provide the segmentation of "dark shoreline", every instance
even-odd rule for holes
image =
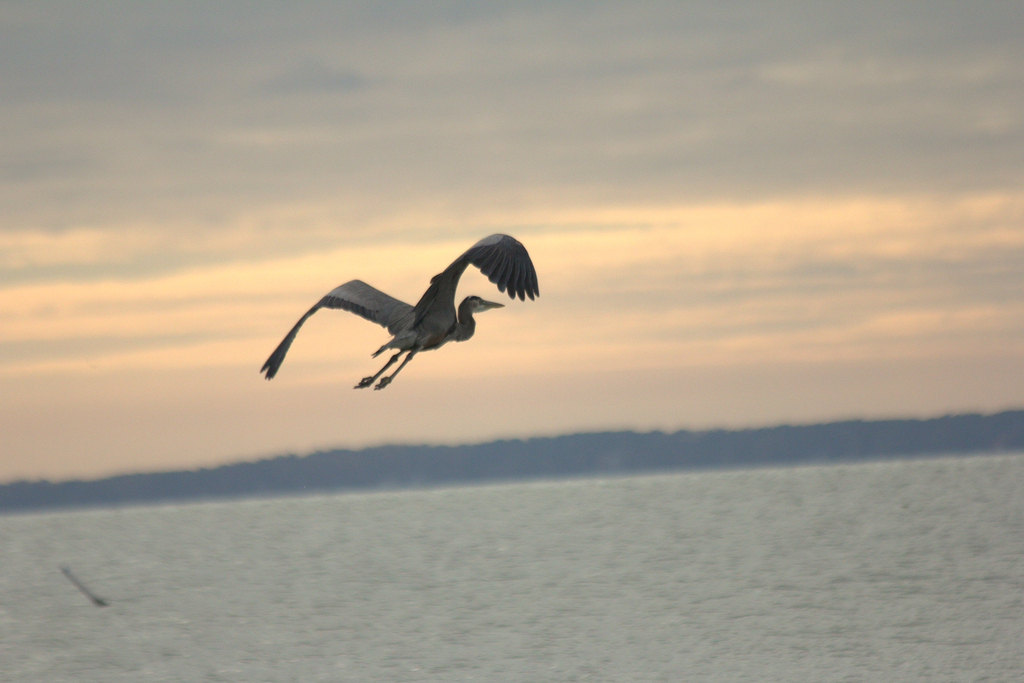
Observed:
[[[86,481],[20,481],[0,486],[0,513],[303,494],[338,491],[432,487],[473,483],[682,470],[703,470],[821,463],[832,463],[1024,451],[1024,409],[988,415],[972,414],[923,419],[848,421],[799,426],[785,425],[750,429],[636,433],[631,431],[582,434],[457,446],[383,446],[357,450],[332,450],[303,456],[289,455],[198,470],[131,474]]]

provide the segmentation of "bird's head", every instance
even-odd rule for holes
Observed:
[[[473,295],[463,300],[460,309],[468,308],[469,312],[473,313],[477,313],[496,308],[504,307],[504,304],[487,301],[477,296]]]

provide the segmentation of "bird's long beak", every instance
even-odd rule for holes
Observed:
[[[486,310],[494,308],[500,308],[504,307],[504,304],[483,300],[482,299],[480,303],[482,307],[482,310]]]

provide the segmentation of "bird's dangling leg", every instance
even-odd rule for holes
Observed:
[[[391,366],[397,361],[404,351],[400,351],[392,356],[384,366],[373,376],[363,378],[354,388],[356,389],[361,388],[365,388],[371,385]]]
[[[402,369],[414,357],[417,352],[416,350],[411,350],[406,357],[396,370],[389,376],[384,376],[374,388],[376,390],[380,390],[387,386]]]

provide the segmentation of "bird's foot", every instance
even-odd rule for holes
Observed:
[[[371,385],[375,378],[373,377],[364,377],[354,388],[356,389],[365,388]]]
[[[380,390],[387,386],[392,381],[392,377],[388,376],[382,378],[378,384],[373,388],[376,390]]]

